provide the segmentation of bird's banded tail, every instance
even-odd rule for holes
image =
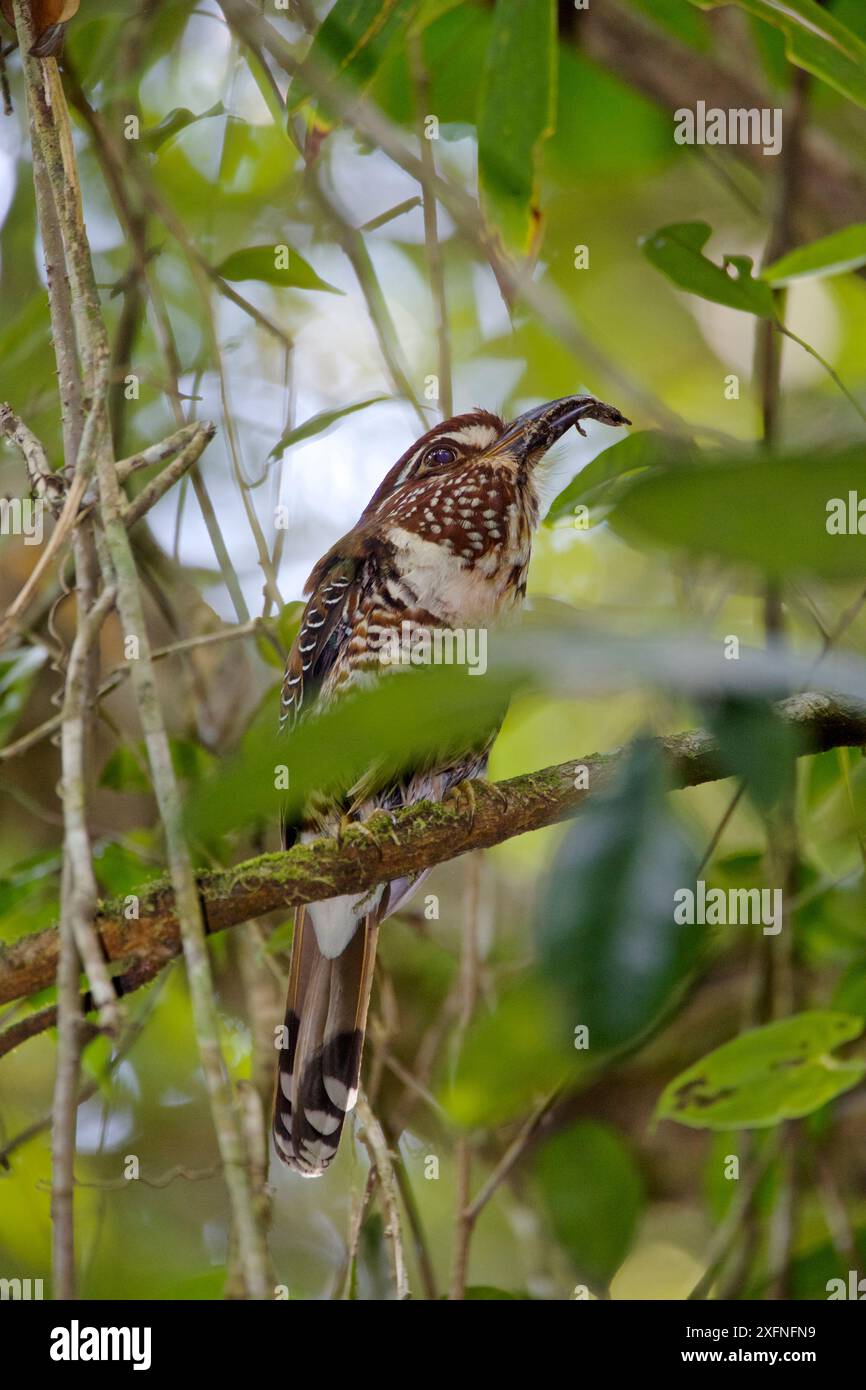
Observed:
[[[332,959],[321,953],[308,908],[299,908],[296,913],[286,1017],[285,1045],[280,1054],[274,1109],[273,1131],[277,1153],[284,1162],[305,1176],[321,1176],[336,1153],[346,1113],[355,1105],[372,980],[378,930],[375,914],[364,917],[343,951]]]

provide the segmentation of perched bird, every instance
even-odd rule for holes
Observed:
[[[61,47],[68,21],[74,17],[79,8],[80,0],[29,0],[35,38],[34,43],[30,50],[31,56],[44,57],[57,55]],[[15,20],[12,0],[0,0],[3,16],[11,26],[15,29]]]
[[[539,522],[541,459],[571,426],[588,417],[615,426],[631,423],[615,408],[582,394],[533,408],[509,424],[483,409],[446,420],[419,438],[386,475],[355,526],[315,565],[304,592],[310,594],[288,662],[282,689],[283,725],[293,726],[299,718],[375,678],[381,670],[381,647],[397,633],[417,633],[484,627],[505,619],[524,599],[533,531]],[[320,1176],[336,1153],[345,1116],[355,1103],[380,922],[399,908],[421,881],[423,874],[384,883],[369,893],[342,895],[296,910],[284,1037],[276,1087],[273,1132],[279,1158],[304,1175]],[[384,787],[362,782],[339,804],[322,800],[304,812],[302,823],[283,832],[285,845],[338,831],[343,824],[422,800],[440,801],[458,784],[485,774],[488,753],[499,729],[493,727],[487,742],[439,765],[424,765]]]

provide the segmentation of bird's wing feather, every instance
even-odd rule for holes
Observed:
[[[305,704],[310,707],[351,630],[350,610],[355,600],[353,584],[359,565],[359,556],[332,554],[331,563],[323,572],[314,571],[315,584],[302,616],[301,624],[288,658],[281,694],[281,727],[294,727]]]

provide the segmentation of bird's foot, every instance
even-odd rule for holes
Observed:
[[[485,784],[490,791],[496,798],[499,804],[504,811],[510,809],[510,802],[507,794],[498,782],[486,782]]]
[[[454,802],[457,807],[464,803],[468,806],[469,820],[469,830],[471,831],[474,827],[477,809],[477,800],[472,782],[468,779],[458,783],[450,790],[446,799]]]
[[[383,855],[383,846],[379,833],[366,821],[361,821],[352,819],[344,814],[336,831],[336,839],[342,849],[345,832],[349,829],[359,832],[362,836],[372,842],[376,848],[380,859]],[[387,820],[387,830],[394,842],[399,844],[393,825],[393,816],[386,812]],[[379,816],[378,812],[373,814]]]

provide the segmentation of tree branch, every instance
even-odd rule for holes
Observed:
[[[361,892],[372,885],[450,860],[472,849],[487,847],[576,815],[588,797],[607,785],[629,752],[625,746],[608,753],[594,754],[495,784],[475,782],[473,799],[457,794],[442,804],[421,803],[390,814],[378,813],[362,828],[348,827],[340,842],[328,838],[243,862],[232,869],[200,873],[195,881],[207,931],[212,934],[274,911],[348,892]],[[95,923],[107,960],[164,963],[181,952],[181,936],[173,890],[167,881],[158,881],[141,890],[137,919],[126,920],[121,902],[103,904]],[[866,744],[866,707],[812,691],[794,696],[777,705],[779,715],[798,737],[800,755]],[[0,951],[0,1003],[7,1003],[46,988],[55,982],[58,952],[57,930],[50,928],[22,938]],[[695,730],[654,740],[668,763],[671,789],[683,789],[726,777],[715,740],[704,730]],[[588,790],[575,787],[577,767],[587,768]],[[0,1055],[8,1049],[1,1034]]]

